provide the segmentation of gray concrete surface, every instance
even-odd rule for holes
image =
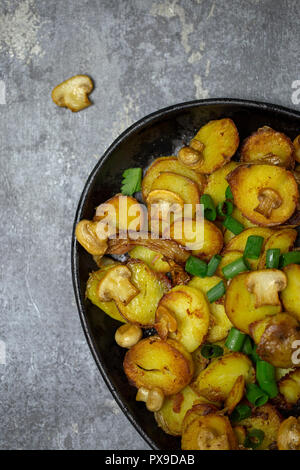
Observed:
[[[299,53],[300,34],[299,23],[300,6],[298,0],[78,0],[2,0],[0,7],[0,186],[1,202],[0,256],[1,270],[0,301],[0,449],[143,449],[148,447],[120,411],[103,383],[87,345],[80,325],[71,284],[70,261],[70,236],[75,209],[85,181],[97,160],[118,134],[136,120],[161,107],[196,98],[237,97],[270,101],[300,110],[295,87],[300,88]],[[95,105],[78,114],[56,107],[50,99],[51,89],[62,80],[79,73],[87,73],[94,79],[96,86],[92,96]]]

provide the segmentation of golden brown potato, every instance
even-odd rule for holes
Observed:
[[[227,337],[229,331],[232,325],[226,314],[223,302],[225,298],[222,298],[215,302],[209,304],[210,314],[210,324],[206,341],[212,343],[219,341]],[[219,283],[222,279],[217,276],[212,276],[210,277],[201,278],[199,277],[195,277],[190,281],[188,285],[195,288],[200,290],[204,295],[209,290]]]
[[[167,278],[163,276],[160,277],[150,270],[148,266],[144,263],[136,260],[131,260],[126,264],[131,272],[131,283],[138,289],[139,293],[126,305],[120,301],[115,300],[118,308],[122,316],[129,322],[142,326],[142,327],[153,326],[155,322],[155,312],[160,299],[169,288],[169,284]]]
[[[206,398],[211,401],[225,401],[228,397],[238,377],[242,375],[244,378],[246,383],[255,382],[255,371],[249,358],[245,355],[238,352],[233,352],[217,358],[210,363],[207,368],[202,371],[191,385],[195,391]]]
[[[264,269],[266,264],[266,255],[268,249],[279,248],[281,251],[281,253],[285,253],[289,251],[293,246],[297,237],[297,231],[294,229],[288,228],[286,229],[281,229],[272,234],[265,242],[263,251],[260,257],[258,265],[258,269]]]
[[[73,112],[79,111],[91,105],[92,104],[88,97],[88,95],[92,92],[93,88],[93,83],[91,79],[86,75],[77,75],[68,79],[57,86],[53,89],[52,94],[52,98],[55,104],[61,107],[65,107],[69,109]]]
[[[250,324],[263,319],[268,316],[275,315],[281,311],[281,306],[264,306],[257,308],[255,306],[256,299],[254,294],[250,293],[247,288],[246,283],[248,272],[242,273],[234,277],[227,288],[225,296],[225,310],[228,317],[234,326],[245,333],[249,334],[249,328]]]
[[[260,128],[244,141],[241,151],[241,161],[246,162],[252,162],[261,161],[266,163],[270,163],[288,168],[293,168],[295,163],[294,154],[294,148],[292,142],[289,137],[282,133],[274,130],[267,126]]]
[[[266,227],[252,227],[254,228],[249,228],[245,230],[238,235],[234,236],[226,245],[222,253],[226,253],[230,251],[239,251],[243,253],[245,249],[248,237],[252,235],[260,236],[267,240],[273,233],[274,235],[274,230],[270,229]]]
[[[188,168],[181,164],[175,156],[171,156],[169,157],[162,157],[155,160],[149,167],[143,179],[142,184],[142,190],[143,198],[145,202],[151,190],[153,182],[156,180],[160,173],[166,172],[170,172],[187,177],[191,180],[196,183],[200,194],[202,194],[206,183],[206,177],[196,172],[193,170]]]
[[[300,450],[300,419],[293,416],[290,417],[283,421],[280,426],[278,431],[277,442],[278,446],[278,450]]]
[[[193,374],[193,362],[191,356],[180,343],[171,339],[163,340],[157,336],[152,336],[142,340],[131,348],[125,355],[124,364],[124,370],[129,380],[129,382],[138,388],[143,387],[150,390],[157,387],[163,391],[166,396],[179,393],[185,386],[189,384]]]
[[[264,431],[264,438],[261,444],[256,450],[267,450],[272,449],[276,446],[277,436],[282,418],[277,411],[275,407],[270,404],[266,404],[252,410],[252,414],[250,417],[243,420],[239,422],[239,425],[245,427],[247,432],[248,432],[254,429],[258,429]]]
[[[204,147],[201,153],[201,157],[196,167],[197,172],[205,174],[210,174],[230,160],[230,159],[235,153],[239,144],[239,137],[237,129],[234,123],[231,119],[225,118],[223,119],[211,121],[202,127],[195,136],[192,142],[197,141],[201,143]],[[193,142],[193,147],[196,147]]]
[[[168,262],[164,259],[163,255],[150,249],[146,247],[141,246],[137,246],[129,251],[129,256],[134,259],[138,259],[142,261],[147,264],[149,268],[156,272],[166,273],[170,271],[170,266]]]
[[[283,397],[288,409],[292,405],[297,404],[300,399],[300,368],[293,370],[286,375],[282,377],[278,383],[279,390],[282,397]]]
[[[224,408],[226,409],[228,414],[231,414],[236,406],[237,406],[242,399],[244,395],[245,389],[245,377],[241,374],[236,380],[228,396],[225,401]]]
[[[298,321],[290,315],[286,313],[281,313],[272,316],[268,319],[262,320],[262,324],[258,321],[250,325],[250,333],[256,344],[258,344],[257,349],[257,354],[264,360],[271,363],[275,367],[285,368],[294,367],[299,367],[300,364],[293,364],[293,358],[292,358],[294,350],[293,345],[294,341],[300,341],[300,326]]]
[[[194,216],[196,209],[196,205],[200,203],[200,199],[199,190],[197,185],[194,181],[190,179],[185,176],[181,175],[171,172],[161,172],[156,178],[153,182],[151,187],[151,191],[148,196],[147,201],[154,190],[164,190],[169,191],[173,193],[181,198],[184,204],[191,204],[193,209],[191,216]]]
[[[283,268],[283,269],[287,277],[288,283],[286,289],[281,292],[281,299],[284,307],[287,312],[294,316],[300,321],[300,265],[295,264],[291,264]]]
[[[295,159],[299,164],[300,162],[300,135],[299,135],[294,139],[293,143],[295,151]]]
[[[158,424],[167,434],[176,435],[181,435],[182,431],[182,423],[187,411],[191,409],[193,405],[203,403],[207,403],[206,399],[196,394],[190,386],[187,386],[182,390],[178,394],[167,397],[166,398],[162,407],[159,412],[155,412],[155,418]]]
[[[227,175],[232,171],[239,166],[239,162],[231,161],[209,175],[207,180],[207,184],[205,187],[205,194],[210,195],[215,205],[215,206],[220,203],[224,201],[225,197],[225,192],[228,186],[228,183],[226,179]]]
[[[186,416],[183,422],[182,431],[182,437],[181,446],[182,450],[233,450],[237,449],[237,441],[229,420],[226,416],[218,415],[212,408],[210,409],[204,405],[195,405],[191,410],[187,412]]]
[[[160,337],[164,339],[170,337],[178,341],[190,352],[196,350],[202,343],[207,333],[209,325],[210,313],[208,303],[203,293],[193,287],[185,286],[177,286],[163,296],[158,305],[155,318],[155,327]]]
[[[297,183],[292,173],[281,167],[270,165],[258,164],[260,165],[241,165],[228,175],[227,179],[230,185],[234,198],[235,204],[245,217],[255,224],[265,226],[269,226],[280,225],[289,219],[295,211],[299,196]]]
[[[129,196],[125,196],[121,194],[116,194],[115,196],[98,206],[95,213],[94,221],[102,221],[108,228],[110,236],[122,231],[142,231],[145,227],[146,222],[145,207],[138,203],[138,201],[134,198]]]
[[[221,251],[223,244],[223,238],[222,233],[219,228],[211,222],[205,219],[206,220],[198,222],[195,220],[191,220],[185,219],[183,225],[182,221],[175,221],[170,227],[169,232],[170,238],[174,240],[187,249],[190,250],[193,255],[205,260],[209,260],[213,255],[218,253]]]
[[[127,321],[122,316],[119,311],[114,301],[106,302],[101,302],[99,298],[98,291],[98,286],[101,279],[105,276],[106,272],[110,267],[111,266],[105,267],[97,271],[91,273],[87,282],[86,289],[86,296],[92,303],[98,307],[108,315],[114,319],[124,323]],[[114,262],[114,265],[118,264]]]

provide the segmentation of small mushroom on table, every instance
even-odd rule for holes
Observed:
[[[76,75],[66,80],[54,88],[52,92],[52,98],[55,104],[61,107],[65,107],[69,109],[73,112],[77,112],[91,105],[92,103],[89,99],[88,95],[92,92],[93,88],[93,83],[90,77],[86,75]]]

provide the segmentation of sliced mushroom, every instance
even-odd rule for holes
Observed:
[[[262,306],[269,305],[281,305],[279,297],[278,292],[286,288],[287,284],[287,279],[286,275],[282,271],[275,269],[267,269],[252,272],[248,274],[245,280],[247,288],[249,292],[255,294],[255,307],[258,308]]]
[[[98,234],[99,230],[98,229],[98,222],[95,222],[83,219],[77,224],[75,232],[76,238],[79,243],[92,255],[100,256],[104,255],[108,247],[107,241],[107,237],[99,237]]]
[[[291,416],[282,422],[279,429],[278,433],[277,442],[279,450],[300,450],[300,419],[293,416]]]
[[[88,97],[89,93],[93,90],[93,83],[89,76],[83,75],[76,75],[63,82],[54,88],[52,92],[52,98],[55,104],[61,107],[65,107],[69,109],[73,112],[79,111],[91,105],[92,104]]]
[[[167,218],[171,211],[175,216],[181,216],[184,205],[184,201],[179,195],[172,191],[166,190],[157,189],[150,192],[148,196],[146,201],[148,206],[152,206],[151,213],[151,217],[158,218]],[[153,212],[153,207],[155,209]]]
[[[182,148],[178,153],[178,158],[180,162],[189,167],[192,169],[196,169],[200,167],[203,162],[203,157],[202,153],[205,147],[203,143],[196,139],[192,139],[189,145]]]
[[[177,330],[177,322],[175,318],[172,314],[169,309],[162,305],[159,305],[156,312],[156,319],[155,328],[157,332],[162,339],[166,339],[167,338],[169,333],[175,333]]]
[[[138,325],[130,324],[126,324],[121,326],[116,330],[115,336],[115,340],[117,344],[121,347],[129,349],[129,348],[138,343],[138,341],[142,338],[143,334],[142,335],[142,330]]]
[[[100,280],[98,287],[98,294],[101,301],[106,301],[117,300],[126,306],[140,291],[130,282],[131,274],[131,270],[126,266],[122,265],[118,265],[108,270],[107,274]]]
[[[282,200],[278,193],[274,190],[270,188],[264,188],[259,192],[258,196],[259,204],[254,210],[259,213],[263,215],[268,219],[270,218],[273,210],[276,209],[282,205]]]
[[[153,412],[157,412],[162,408],[164,401],[164,395],[161,389],[156,387],[150,390],[144,387],[140,387],[138,391],[136,397],[136,401],[142,401],[146,403],[146,406],[149,411]]]

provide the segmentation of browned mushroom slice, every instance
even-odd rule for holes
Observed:
[[[79,222],[76,227],[75,233],[77,241],[84,247],[87,252],[93,255],[100,256],[104,255],[108,247],[107,241],[107,237],[98,237],[99,230],[97,230],[98,222],[94,222],[84,219]]]
[[[254,294],[255,298],[255,308],[268,305],[274,306],[281,305],[279,298],[278,293],[287,287],[287,279],[286,275],[282,271],[275,269],[266,269],[252,272],[247,275],[246,281],[246,285],[249,292]]]
[[[300,135],[299,135],[294,139],[293,143],[295,151],[295,160],[300,163]]]
[[[130,269],[126,266],[122,265],[118,265],[108,270],[104,277],[100,280],[98,287],[98,293],[100,301],[107,301],[116,300],[122,304],[127,305],[140,291],[134,286],[130,280],[131,278],[131,273]]]
[[[92,104],[88,97],[93,89],[93,82],[88,76],[84,75],[76,75],[63,82],[54,88],[52,92],[52,98],[55,104],[61,107],[65,107],[69,109],[73,112],[79,111],[91,105]]]

